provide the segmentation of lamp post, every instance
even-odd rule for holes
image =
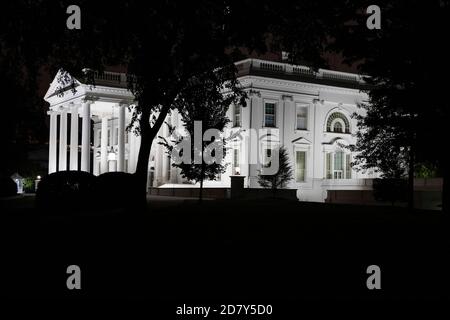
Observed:
[[[41,177],[42,176],[38,175],[35,180],[35,192],[37,191],[39,182],[41,181]]]

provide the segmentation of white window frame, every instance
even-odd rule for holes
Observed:
[[[353,171],[352,167],[348,163],[348,159],[351,164],[352,158],[352,153],[339,149],[333,149],[335,150],[324,151],[324,179],[333,180],[345,180],[352,179]],[[338,152],[342,152],[342,170],[335,169],[335,157]],[[329,167],[330,176],[328,175],[327,166],[327,154],[330,154],[330,169]]]
[[[277,128],[277,115],[278,105],[278,101],[274,100],[264,99],[263,104],[263,127],[268,128]],[[273,112],[274,122],[273,120],[274,125],[272,126],[267,126],[266,119],[266,104],[273,104],[274,106],[274,114]]]
[[[265,145],[263,149],[262,160],[261,166],[262,168],[266,168],[270,167],[270,161],[267,161],[267,159],[271,158],[273,153],[273,148],[269,145]],[[268,150],[270,150],[270,158],[268,155]]]
[[[242,125],[242,109],[240,105],[234,105],[233,112],[233,127],[241,127]],[[238,110],[239,110],[239,112],[235,112]],[[238,118],[239,120],[236,119]]]
[[[309,115],[310,111],[309,104],[303,103],[297,103],[299,102],[295,103],[295,122],[294,127],[295,125],[295,130],[302,131],[308,131],[309,129]],[[298,112],[300,108],[304,108],[306,110],[305,123],[305,128],[299,128],[298,123]]]
[[[97,147],[101,147],[101,131],[102,131],[101,129],[97,129],[97,143],[96,145]]]
[[[331,128],[331,132],[336,133],[346,133],[346,128],[347,130],[345,123],[342,119],[338,118],[337,118],[332,121],[330,126]],[[340,123],[342,127],[342,131],[340,132],[336,132],[334,131],[336,123]]]
[[[307,171],[308,159],[307,161],[308,155],[308,151],[304,149],[299,149],[299,148],[294,150],[295,154],[294,156],[295,160],[294,167],[295,165],[294,175],[295,173],[295,182],[298,183],[305,183],[307,180]],[[297,177],[298,176],[297,173],[298,168],[297,167],[297,161],[298,153],[300,152],[304,153],[304,159],[303,180],[298,180]]]

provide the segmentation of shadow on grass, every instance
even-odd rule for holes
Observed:
[[[343,205],[279,200],[237,201],[227,200],[205,201],[200,205],[195,199],[153,200],[146,211],[137,213],[126,210],[95,212],[86,211],[76,215],[47,215],[31,207],[18,209],[10,201],[9,206],[2,202],[1,230],[3,251],[2,274],[8,275],[2,286],[2,295],[62,298],[147,298],[168,301],[188,299],[213,300],[228,299],[345,299],[448,298],[448,263],[446,258],[449,242],[447,235],[448,218],[436,211],[416,211],[410,214],[405,208]],[[83,273],[83,289],[79,292],[68,291],[65,286],[67,267],[70,263],[79,265]],[[382,291],[376,292],[367,290],[365,283],[367,278],[366,267],[372,264],[380,265],[382,272]],[[35,285],[31,286],[26,276],[31,265],[38,276]]]

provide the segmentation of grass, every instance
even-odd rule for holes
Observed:
[[[30,198],[7,202],[3,201],[0,228],[2,248],[2,274],[6,275],[1,287],[2,295],[21,297],[78,298],[139,298],[166,301],[227,301],[231,300],[286,301],[329,299],[448,299],[448,217],[437,211],[416,211],[410,214],[404,208],[340,205],[294,202],[278,200],[238,201],[225,200],[205,201],[200,205],[194,201],[177,201],[163,204],[153,201],[145,214],[136,215],[131,212],[105,213],[95,215],[65,216],[63,212],[58,216],[43,215],[30,206]],[[82,271],[82,290],[77,292],[68,291],[65,286],[67,266],[71,264],[78,264]],[[382,272],[382,291],[373,292],[366,289],[366,267],[372,264],[380,265]],[[33,271],[34,286],[29,286],[30,267]]]

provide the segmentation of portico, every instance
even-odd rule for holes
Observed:
[[[135,148],[137,137],[133,134],[126,131],[126,126],[131,122],[131,110],[133,106],[134,97],[126,88],[126,79],[122,79],[123,74],[107,73],[97,76],[98,85],[93,86],[84,84],[75,79],[73,84],[64,85],[57,81],[65,75],[60,70],[45,96],[45,100],[50,103],[48,114],[50,115],[49,162],[49,173],[68,170],[79,170],[99,174],[113,171],[134,172],[136,159],[129,153],[131,145]]]

